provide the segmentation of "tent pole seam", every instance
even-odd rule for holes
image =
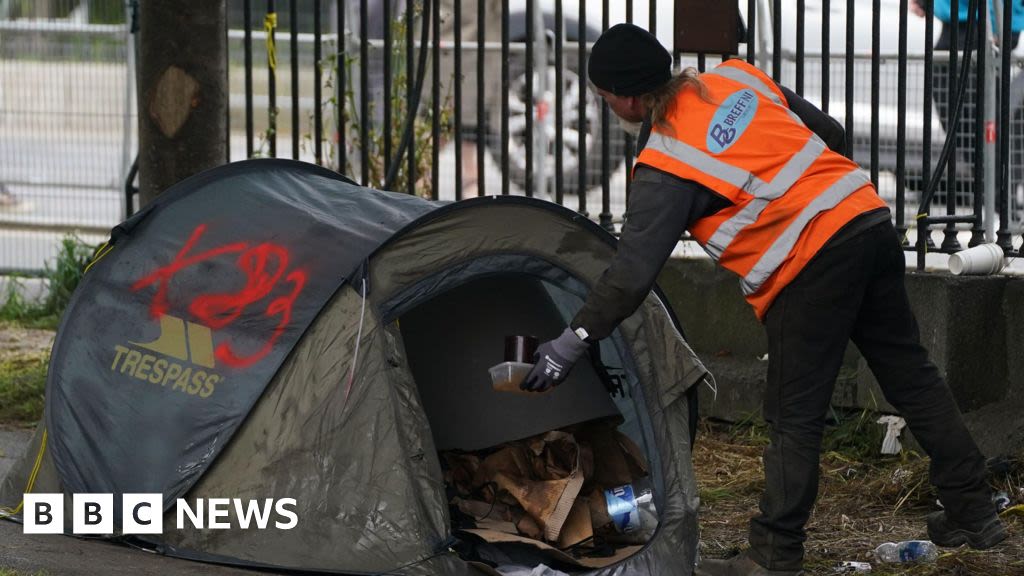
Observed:
[[[366,301],[366,279],[364,275],[361,282],[362,286],[362,298],[359,323],[352,363],[348,380],[346,387],[345,398],[345,405],[347,406],[348,401],[354,379],[354,375],[358,358],[362,332],[364,323],[364,317]]]

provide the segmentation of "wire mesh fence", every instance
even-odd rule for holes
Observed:
[[[54,258],[63,234],[78,234],[85,242],[96,242],[122,218],[123,180],[134,149],[133,89],[129,73],[128,31],[121,6],[120,23],[95,23],[99,19],[111,19],[108,12],[90,15],[80,2],[67,1],[41,3],[33,10],[7,4],[7,12],[0,15],[0,270],[37,274]]]

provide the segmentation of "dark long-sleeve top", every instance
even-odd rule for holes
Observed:
[[[635,311],[652,288],[658,274],[684,232],[699,219],[713,214],[730,205],[730,201],[695,181],[683,179],[642,164],[635,169],[625,220],[616,254],[609,267],[592,289],[584,305],[570,324],[573,329],[583,327],[589,335],[588,340],[595,341],[608,336],[620,322]],[[792,111],[833,150],[842,154],[845,150],[845,131],[838,122],[787,88],[780,86]],[[650,133],[650,121],[644,123],[638,142],[640,150]]]

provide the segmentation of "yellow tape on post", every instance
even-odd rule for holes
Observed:
[[[276,72],[276,49],[274,37],[274,32],[277,26],[277,15],[274,11],[265,15],[264,24],[264,31],[266,34],[267,56],[269,68]]]

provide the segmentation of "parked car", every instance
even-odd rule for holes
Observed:
[[[590,86],[581,84],[578,64],[579,21],[578,2],[563,2],[563,60],[562,87],[556,87],[555,34],[555,1],[537,0],[534,53],[533,94],[527,92],[526,45],[528,35],[527,0],[510,0],[508,22],[509,48],[508,119],[509,177],[518,187],[525,187],[526,173],[527,114],[533,113],[534,189],[544,187],[540,179],[545,175],[548,182],[553,180],[556,153],[561,153],[565,194],[573,194],[578,190],[579,140],[579,117],[584,116],[585,151],[587,164],[585,186],[589,188],[600,183],[602,176],[602,143],[601,102]],[[500,2],[485,0],[485,8],[484,145],[496,163],[501,161],[502,94],[501,25]],[[459,114],[465,136],[474,140],[478,124],[477,87],[477,51],[474,33],[463,34],[462,73],[462,108]],[[370,66],[372,101],[382,101],[383,79],[380,44],[383,37],[383,0],[371,0],[368,10],[369,39],[378,47]],[[442,65],[440,77],[442,98],[450,98],[453,90],[454,67],[451,0],[442,3],[446,21],[442,26]],[[624,134],[610,115],[610,174],[624,161]],[[600,36],[602,18],[599,7],[586,15],[584,39],[590,44]],[[559,96],[562,101],[563,149],[556,152],[555,100]],[[463,18],[476,30],[477,2],[462,1]],[[392,19],[404,19],[405,0],[391,0]],[[347,22],[358,22],[359,3],[348,3]],[[357,50],[360,34],[350,35],[353,50]],[[425,96],[430,94],[429,76],[424,89]],[[380,121],[381,111],[375,111],[375,123]],[[417,20],[415,35],[418,41],[420,33]],[[586,91],[581,108],[580,90]],[[671,2],[662,2],[671,11]],[[637,12],[646,19],[646,11]]]
[[[866,168],[870,167],[872,114],[876,111],[878,119],[878,170],[895,174],[897,165],[898,106],[900,0],[880,0],[879,42],[880,100],[877,111],[873,110],[871,69],[873,0],[854,0],[854,33],[853,37],[854,71],[852,115],[852,156]],[[772,2],[759,0],[758,65],[770,71],[774,44],[771,22],[780,18],[783,61],[782,83],[795,88],[796,35],[802,32],[806,51],[804,97],[820,107],[822,103],[821,57],[824,22],[831,22],[828,48],[830,52],[829,114],[846,126],[846,105],[845,56],[847,43],[846,24],[847,1],[833,0],[830,4],[830,14],[824,15],[822,0],[806,0],[803,30],[796,29],[797,0],[783,0],[781,15],[771,15]],[[906,107],[903,116],[906,122],[905,161],[906,186],[912,191],[923,191],[930,175],[923,174],[924,156],[924,127],[930,124],[931,168],[934,172],[947,133],[940,117],[940,106],[948,106],[949,98],[946,76],[936,73],[933,78],[931,115],[925,118],[924,54],[926,50],[925,19],[909,13],[907,19]],[[956,167],[959,181],[973,181],[972,155],[964,150],[964,141],[972,142],[974,125],[962,122],[958,131],[961,148],[957,156]],[[971,120],[975,116],[973,73],[968,88],[969,97],[963,115]],[[935,63],[942,67],[949,57],[945,51],[934,51]],[[974,202],[968,193],[957,198],[957,205],[970,206]],[[940,187],[935,201],[945,203],[944,187]],[[942,23],[935,19],[934,38],[938,38]],[[1020,150],[1021,142],[1012,145]],[[882,189],[883,196],[892,193]]]

